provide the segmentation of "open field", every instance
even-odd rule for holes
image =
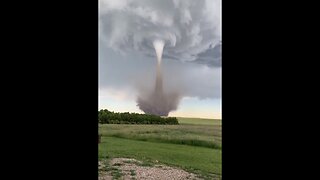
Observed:
[[[102,134],[102,141],[99,146],[99,159],[109,159],[118,157],[123,158],[134,158],[142,161],[148,164],[153,164],[160,163],[181,168],[194,173],[202,175],[206,179],[212,179],[213,176],[221,176],[221,120],[189,118],[178,118],[180,125],[138,125],[116,124],[109,124],[99,125],[99,133]]]
[[[222,120],[220,119],[211,119],[195,118],[191,118],[181,117],[177,117],[179,123],[182,124],[189,124],[206,125],[222,125]]]
[[[210,176],[210,174],[214,174],[221,175],[221,150],[199,147],[174,144],[159,143],[139,141],[120,138],[110,137],[103,137],[102,142],[99,147],[99,158],[129,157],[144,161],[146,163],[155,164],[153,163],[157,162],[173,166],[177,166],[192,172],[198,172],[205,176]]]
[[[103,136],[123,138],[137,140],[154,142],[158,142],[178,144],[183,144],[197,146],[207,147],[216,149],[221,148],[221,126],[193,125],[141,125],[109,124],[100,125],[99,133]]]

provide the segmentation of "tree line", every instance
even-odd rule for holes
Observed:
[[[171,125],[175,124],[179,124],[177,118],[175,117],[167,117],[163,118],[159,116],[146,114],[131,113],[127,112],[123,113],[112,112],[107,110],[108,109],[103,109],[99,111],[98,112],[98,122],[101,124],[171,124]]]

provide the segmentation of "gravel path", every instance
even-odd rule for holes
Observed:
[[[139,180],[184,180],[188,179],[193,180],[200,180],[195,174],[187,172],[181,169],[171,167],[163,165],[150,165],[134,159],[122,158],[115,158],[110,161],[109,165],[106,165],[99,161],[99,170],[109,166],[109,170],[99,176],[99,180],[112,180],[116,175],[118,179],[129,180],[134,180],[132,179]]]

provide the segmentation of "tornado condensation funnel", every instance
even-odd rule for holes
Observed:
[[[164,45],[164,41],[162,40],[156,39],[158,40],[154,40],[153,43],[153,45],[155,49],[157,57],[158,64],[162,63],[161,62],[162,56]]]

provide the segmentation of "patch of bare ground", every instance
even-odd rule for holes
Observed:
[[[114,158],[109,161],[99,161],[99,180],[111,180],[115,179],[128,180],[189,180],[201,180],[202,178],[197,177],[195,174],[187,172],[181,169],[164,165],[152,164],[139,161],[134,159],[124,158]]]

